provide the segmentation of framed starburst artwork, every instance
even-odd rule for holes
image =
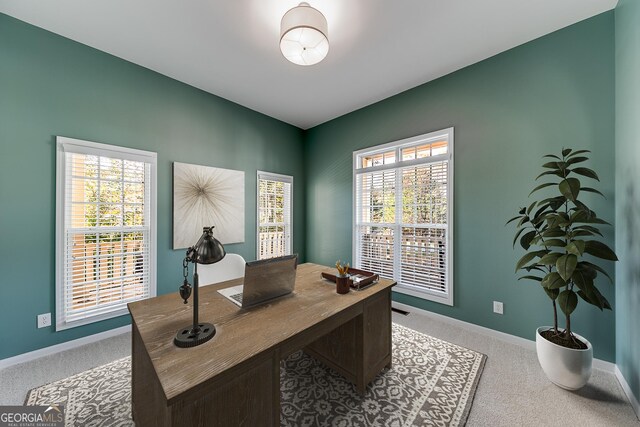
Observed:
[[[182,249],[194,245],[201,235],[203,227],[214,225],[214,236],[223,244],[244,242],[244,172],[240,171],[182,163],[174,162],[173,167],[173,249]]]

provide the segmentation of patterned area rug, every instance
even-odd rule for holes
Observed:
[[[432,337],[398,325],[393,324],[393,367],[384,371],[368,386],[365,396],[360,396],[353,385],[303,352],[295,353],[281,363],[281,425],[290,427],[309,426],[335,426],[340,427],[363,426],[460,426],[465,424],[486,358],[483,354]],[[131,419],[130,358],[128,357],[34,389],[27,394],[26,405],[64,404],[67,426],[134,426]]]

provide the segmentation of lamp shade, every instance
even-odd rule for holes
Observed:
[[[305,2],[304,2],[286,12],[281,21],[281,30],[280,49],[285,58],[294,63],[300,65],[312,65],[318,63],[324,59],[328,53],[329,48],[327,24],[327,21],[323,14]]]
[[[223,259],[226,254],[224,247],[213,235],[213,230],[214,226],[209,227],[204,227],[203,234],[196,244],[193,248],[197,254],[195,261],[200,264],[213,264]]]

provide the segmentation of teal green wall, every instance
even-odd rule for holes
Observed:
[[[640,167],[640,3],[636,0],[621,0],[615,11],[615,32],[616,50],[615,54],[616,74],[616,222],[616,251],[620,260],[616,269],[616,298],[617,302],[616,319],[616,363],[636,397],[640,401]]]
[[[593,167],[600,173],[607,200],[592,199],[595,211],[614,222],[614,13],[606,13],[519,47],[429,83],[304,132],[296,128],[135,65],[0,14],[0,292],[0,359],[130,323],[127,316],[60,332],[52,328],[36,329],[36,314],[54,311],[55,175],[55,134],[158,152],[158,294],[174,292],[179,284],[182,251],[172,251],[171,162],[176,161],[245,170],[246,174],[246,243],[227,247],[249,259],[255,257],[255,171],[259,169],[294,175],[294,249],[306,260],[328,264],[351,257],[352,209],[352,150],[455,126],[455,306],[449,307],[395,294],[398,301],[530,339],[536,327],[551,322],[550,306],[544,294],[533,285],[516,282],[513,266],[521,252],[510,249],[513,229],[503,224],[525,202],[542,155],[569,145],[593,150]],[[594,343],[596,357],[614,361],[614,315],[581,305],[573,325]],[[503,317],[490,312],[493,299],[506,303]],[[603,282],[603,293],[615,304],[613,288]],[[608,229],[605,238],[612,245],[614,232]]]
[[[176,304],[181,304],[176,291],[181,281],[181,261],[184,251],[172,251],[172,162],[176,161],[228,168],[245,171],[245,244],[227,245],[227,251],[239,253],[247,259],[255,259],[255,199],[256,169],[294,175],[294,249],[304,258],[304,211],[303,136],[301,130],[138,66],[0,14],[0,325],[0,359],[127,324],[131,321],[127,316],[59,332],[52,328],[36,329],[36,314],[54,311],[55,169],[55,136],[60,135],[158,152],[158,294],[176,292]]]
[[[350,259],[352,252],[352,151],[453,126],[455,130],[455,178],[454,249],[455,306],[451,307],[395,293],[394,300],[532,340],[536,327],[549,324],[553,321],[550,301],[537,285],[515,281],[514,266],[522,251],[511,249],[514,228],[504,224],[526,201],[544,154],[559,152],[562,147],[578,147],[593,150],[591,166],[597,170],[601,178],[600,188],[608,200],[586,199],[599,215],[613,223],[614,215],[614,14],[609,12],[546,36],[441,78],[311,129],[306,134],[307,204],[306,256],[309,261],[331,265],[338,259]],[[581,302],[572,323],[575,330],[593,342],[596,357],[613,362],[615,349],[614,313],[602,312]],[[504,316],[492,314],[492,300],[504,302]],[[603,280],[602,291],[614,305],[614,288]],[[613,227],[606,229],[606,242],[613,246]]]

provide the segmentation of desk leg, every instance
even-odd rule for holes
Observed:
[[[392,326],[391,303],[391,289],[386,289],[388,290],[366,304],[363,311],[363,332],[364,362],[363,367],[365,380],[367,384],[384,369],[391,366],[392,358]]]
[[[281,364],[280,355],[280,351],[276,350],[272,362],[272,395],[273,421],[272,426],[276,427],[280,426],[281,402],[280,385],[280,362]]]
[[[391,293],[388,289],[363,303],[363,310],[361,314],[305,347],[306,352],[341,374],[355,385],[359,393],[364,394],[367,385],[384,369],[391,366]]]
[[[141,338],[135,322],[133,322],[132,327],[132,416],[135,420],[137,426],[153,426],[161,427],[170,425],[168,417],[169,413],[162,389],[150,359]]]
[[[358,381],[357,385],[360,393],[364,394],[367,385],[384,369],[391,366],[392,325],[391,306],[391,293],[389,288],[388,290],[380,294],[375,298],[366,302],[363,308],[361,334],[358,338],[362,343],[362,355],[359,359],[361,362],[358,367],[358,378],[362,377],[362,382]]]

